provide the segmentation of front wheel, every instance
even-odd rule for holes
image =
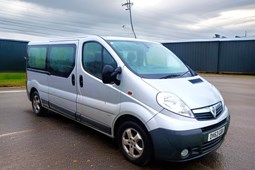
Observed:
[[[41,116],[45,114],[45,110],[42,106],[39,94],[37,91],[34,91],[32,95],[32,105],[33,111],[37,116]]]
[[[153,150],[150,138],[147,132],[142,126],[137,123],[132,121],[127,121],[129,122],[124,122],[119,128],[117,136],[118,146],[125,158],[135,164],[140,165],[145,165],[149,163],[152,157],[152,150]]]

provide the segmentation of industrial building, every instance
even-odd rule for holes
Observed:
[[[175,42],[166,42],[162,44],[176,54],[183,62],[187,64],[193,69],[200,72],[219,73],[230,73],[251,74],[255,74],[255,39],[246,39],[248,38],[242,39],[237,38],[233,39],[222,39],[200,40],[189,41]]]
[[[12,40],[4,39],[0,39],[0,72],[14,72],[25,71],[25,61],[24,57],[26,56],[27,41]]]
[[[166,47],[176,54],[182,61],[188,65],[194,70],[199,72],[218,73],[227,73],[250,74],[255,75],[255,39],[241,38],[236,38],[234,39],[221,39],[199,40],[194,40],[175,42],[170,41],[161,43]],[[10,40],[4,39],[0,39],[0,72],[4,72],[11,71],[15,72],[18,71],[25,71],[25,60],[27,45],[27,41]]]

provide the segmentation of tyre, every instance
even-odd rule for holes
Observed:
[[[44,115],[46,110],[43,108],[41,102],[39,94],[37,91],[34,91],[32,95],[32,101],[31,99],[32,103],[32,107],[33,111],[37,116],[41,116]]]
[[[142,126],[137,123],[132,121],[127,121],[129,122],[124,122],[119,128],[117,135],[117,138],[118,146],[120,150],[126,159],[133,163],[137,165],[145,165],[149,163],[151,161],[152,157],[152,150],[153,150],[150,138],[148,135],[148,133]]]

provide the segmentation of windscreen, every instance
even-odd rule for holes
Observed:
[[[138,41],[125,41],[111,40],[113,41],[108,40],[108,42],[124,62],[128,68],[136,74],[143,78],[150,78],[155,79],[166,78],[170,78],[186,76],[191,76],[189,70],[181,60],[173,53],[162,45],[158,43]]]

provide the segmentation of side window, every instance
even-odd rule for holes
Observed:
[[[64,77],[68,77],[72,71],[74,67],[75,63],[75,56],[76,46],[74,45],[54,45],[49,48],[48,64],[48,68],[51,73],[51,74]]]
[[[30,68],[42,70],[45,70],[46,68],[46,61],[47,51],[47,47],[45,46],[30,46],[32,47],[28,47],[28,63],[27,67]]]
[[[86,71],[92,75],[100,79],[102,79],[102,70],[105,64],[106,65],[112,65],[115,69],[117,66],[117,64],[113,58],[107,50],[100,44],[96,42],[88,42],[83,45],[83,54],[82,61],[83,67],[85,70]]]
[[[117,64],[110,54],[106,49],[103,49],[103,66],[107,65],[111,65],[113,68],[117,68]]]

